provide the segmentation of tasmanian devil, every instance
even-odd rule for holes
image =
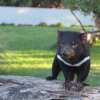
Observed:
[[[60,31],[59,30],[58,35],[57,51],[56,53],[53,64],[52,65],[52,75],[47,77],[47,80],[53,80],[57,79],[57,77],[60,71],[62,71],[64,75],[66,81],[70,81],[74,80],[76,74],[77,76],[77,81],[82,83],[87,77],[90,70],[90,51],[89,47],[90,49],[89,42],[89,36],[87,39],[88,34],[86,33],[82,33],[84,34],[77,32],[64,31]]]

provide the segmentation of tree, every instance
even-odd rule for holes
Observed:
[[[63,7],[62,3],[60,2],[63,0],[0,0],[0,5],[3,6],[20,6],[33,7],[38,7],[51,8],[59,8]]]
[[[41,1],[43,5],[44,4],[43,8],[44,7],[51,7],[52,8],[53,7],[58,8],[60,8],[58,7],[63,8],[63,4],[64,6],[64,7],[74,11],[75,10],[79,10],[83,12],[85,13],[83,14],[88,14],[92,13],[94,18],[94,20],[98,29],[100,28],[100,0],[38,0],[40,3],[41,5]],[[49,5],[50,6],[45,6],[48,5],[49,2]],[[51,3],[53,5],[51,6],[50,5]],[[42,5],[39,6],[42,7]],[[35,1],[37,0],[32,0]]]
[[[32,6],[32,0],[0,0],[0,5],[3,6],[24,6],[28,7]],[[37,0],[35,0],[35,1],[36,1]]]
[[[33,7],[37,7],[50,8],[62,8],[63,7],[62,0],[32,0],[33,6]]]
[[[92,13],[95,21],[95,23],[98,29],[100,28],[100,0],[62,0],[64,4],[65,7],[72,10],[79,10],[83,12],[85,13],[83,14],[88,14]]]
[[[95,23],[98,29],[100,28],[100,0],[39,0],[37,1],[42,1],[42,3],[47,4],[48,1],[50,5],[51,3],[53,5],[54,4],[58,4],[58,7],[62,8],[64,4],[64,7],[74,11],[75,10],[79,10],[83,12],[85,13],[83,14],[88,14],[92,13],[94,18]],[[53,6],[51,7],[55,7],[57,6]],[[48,5],[47,7],[49,7]]]

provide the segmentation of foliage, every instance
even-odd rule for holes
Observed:
[[[92,13],[94,17],[93,16],[95,23],[96,26],[99,30],[100,28],[100,8],[99,3],[100,5],[100,0],[63,0],[64,2],[65,7],[71,10],[79,10],[83,12],[85,13],[83,14],[88,14]]]
[[[32,4],[32,0],[0,0],[0,5],[3,6],[31,6]]]
[[[64,28],[64,24],[60,22],[56,23],[58,24],[52,24],[48,26],[55,27]]]
[[[8,23],[10,24],[6,23],[1,23],[0,25],[5,26],[9,26],[7,25],[13,26],[16,24],[12,23]]]
[[[72,10],[80,10],[86,13],[94,12],[95,13],[100,13],[100,8],[99,3],[100,5],[100,0],[0,0],[0,5],[13,6],[33,6],[31,5],[35,3],[36,5],[38,3],[39,4],[43,3],[41,4],[46,4],[51,3],[49,4],[57,3],[60,4],[58,3],[63,3],[64,4],[66,8],[68,8]]]
[[[40,6],[45,5],[46,7],[46,3],[48,6],[48,4],[59,3],[62,1],[60,0],[0,0],[0,5],[7,6],[28,6],[26,7],[30,6],[29,7],[35,4],[37,7],[40,3],[42,5]]]
[[[100,5],[100,0],[64,0],[64,3],[66,8],[70,8],[72,10],[80,10],[86,13],[90,13],[91,12],[96,13],[94,12],[100,13],[100,8],[99,3]]]
[[[42,22],[37,25],[35,26],[41,26],[45,27],[49,25],[46,24],[48,23]]]
[[[73,10],[80,10],[86,13],[90,13],[91,12],[96,13],[100,13],[100,8],[99,3],[100,5],[100,0],[0,0],[0,5],[11,6],[32,6],[32,4],[38,4],[37,7],[39,4],[43,4],[41,5],[45,4],[46,5],[47,4],[48,6],[48,2],[50,4],[56,3],[61,4],[59,3],[63,3],[66,8]]]
[[[55,24],[48,24],[44,22],[40,22],[40,23],[35,25],[29,24],[19,24],[15,25],[14,23],[1,23],[0,25],[3,26],[34,26],[32,27],[36,26],[45,27],[50,27],[63,28],[65,27],[63,23],[61,22],[59,22]],[[77,27],[77,26],[76,25],[76,27]]]

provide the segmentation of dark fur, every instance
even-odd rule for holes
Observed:
[[[76,68],[71,67],[67,66],[57,59],[57,56],[55,56],[54,61],[52,67],[52,76],[47,77],[47,80],[53,80],[57,79],[57,77],[60,71],[64,71],[63,72],[65,79],[66,80],[73,80],[74,76],[74,74],[77,74],[78,78],[78,81],[83,82],[87,77],[90,70],[90,61],[88,61],[81,66]]]
[[[66,47],[66,43],[69,43],[67,44],[71,45],[69,41],[73,41],[74,38],[71,37],[74,37],[74,36],[69,36],[68,38],[69,40],[67,41],[66,39],[66,41],[63,45],[65,46],[61,47],[58,47],[57,49],[57,53],[54,59],[54,61],[52,67],[52,75],[47,77],[47,80],[53,80],[57,79],[57,77],[60,71],[64,71],[63,72],[65,79],[65,80],[70,81],[72,81],[74,79],[75,73],[77,76],[77,81],[82,82],[85,80],[86,80],[87,77],[90,70],[90,60],[89,60],[82,65],[78,67],[71,67],[66,65],[57,58],[57,54],[61,55],[63,58],[63,59],[67,60],[69,59],[64,58],[64,56],[62,52],[62,50]],[[75,39],[75,40],[79,40],[78,43],[79,46],[77,48],[75,52],[76,54],[74,62],[71,61],[71,63],[74,63],[79,61],[83,59],[84,57],[89,56],[89,50],[88,45],[85,41],[85,43],[83,43],[81,38],[78,33],[74,34],[72,32],[72,35],[75,35]],[[58,41],[62,41],[60,40],[58,39]],[[63,40],[65,39],[63,38],[62,38]],[[71,34],[70,31],[69,33]],[[61,44],[60,42],[59,44]]]

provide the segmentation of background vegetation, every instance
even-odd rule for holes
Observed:
[[[90,14],[92,13],[93,18],[95,22],[96,27],[99,29],[100,27],[100,8],[99,3],[100,5],[100,0],[0,0],[0,5],[3,6],[13,6],[20,7],[18,6],[23,7],[34,7],[49,8],[66,8],[71,10],[72,11],[78,10],[79,11],[83,12],[85,14]]]

